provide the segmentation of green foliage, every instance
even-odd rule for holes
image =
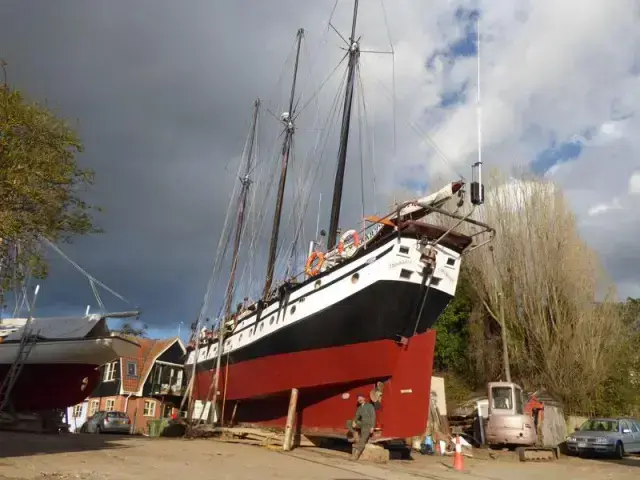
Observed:
[[[467,381],[458,374],[449,372],[443,374],[445,385],[447,404],[456,405],[462,404],[473,397],[474,393]]]
[[[466,272],[461,272],[461,278],[454,298],[440,316],[434,326],[437,333],[436,340],[434,367],[436,371],[464,374],[468,371],[468,343],[469,337],[468,322],[473,305],[470,293],[469,283],[464,274]]]
[[[78,136],[66,123],[47,108],[29,101],[18,90],[12,90],[0,83],[0,193],[0,258],[2,262],[0,276],[1,288],[14,288],[21,280],[21,275],[28,271],[37,278],[46,276],[47,266],[39,249],[39,237],[44,236],[54,242],[69,241],[74,236],[97,232],[92,217],[92,208],[81,199],[80,195],[85,188],[93,183],[93,171],[79,168],[76,161],[76,155],[83,150]]]

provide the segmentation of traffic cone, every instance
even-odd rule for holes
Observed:
[[[459,435],[456,437],[455,452],[454,456],[453,469],[456,470],[460,471],[464,471],[463,462],[462,450],[461,448],[460,439]]]

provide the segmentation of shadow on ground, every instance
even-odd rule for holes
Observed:
[[[0,431],[0,460],[7,458],[37,455],[100,450],[129,448],[124,441],[131,437],[125,436],[104,434],[100,435],[80,434],[44,434],[9,432]]]
[[[629,455],[621,459],[614,459],[601,456],[582,456],[581,458],[585,460],[597,462],[602,463],[614,464],[623,466],[628,467],[640,467],[640,455]]]
[[[336,452],[346,453],[350,454],[352,450],[353,445],[344,439],[336,438],[327,438],[307,436],[307,439],[311,441],[316,447],[324,450]],[[389,452],[390,460],[413,460],[412,455],[412,451],[403,443],[387,443],[385,446]]]

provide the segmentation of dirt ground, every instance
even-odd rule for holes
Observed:
[[[465,459],[465,473],[452,471],[450,458],[415,455],[413,460],[394,460],[384,465],[349,461],[346,453],[307,446],[286,454],[276,449],[214,440],[156,439],[99,435],[43,435],[0,432],[0,479],[25,480],[84,479],[147,480],[173,478],[232,480],[258,479],[335,480],[382,479],[415,480],[421,478],[436,480],[463,479],[504,480],[516,478],[520,480],[610,479],[623,480],[640,478],[640,458],[628,458],[622,461],[592,460],[573,458],[563,458],[556,462],[540,464],[520,463],[510,454],[500,453],[492,458],[485,452],[477,452],[474,459]]]

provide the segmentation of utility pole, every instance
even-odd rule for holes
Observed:
[[[511,382],[510,366],[508,348],[507,328],[506,327],[504,312],[504,300],[502,292],[498,292],[499,308],[499,313],[500,319],[501,333],[503,352],[503,364],[505,376],[507,382]]]

